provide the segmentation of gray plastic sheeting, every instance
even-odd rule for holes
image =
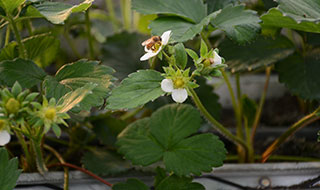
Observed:
[[[296,185],[308,180],[318,177],[320,174],[320,162],[310,162],[306,163],[278,163],[274,164],[270,163],[264,164],[226,164],[222,167],[216,169],[212,172],[204,175],[212,175],[237,184],[249,187],[263,187],[263,185],[270,185],[270,187],[281,186],[289,186]],[[110,190],[110,188],[86,175],[77,171],[70,172],[70,190]],[[60,187],[63,187],[63,172],[50,172],[43,176],[37,173],[31,174],[22,174],[18,180],[18,184],[41,184],[46,183],[53,184]],[[204,185],[207,190],[238,190],[240,189],[217,181],[201,178],[199,179],[193,180]],[[106,180],[113,184],[118,182],[122,182],[129,178],[136,177],[143,181],[147,184],[151,186],[153,182],[153,177],[147,176],[129,176],[131,177],[111,178],[106,178]],[[18,190],[51,190],[53,189],[37,186],[39,187],[15,188]]]

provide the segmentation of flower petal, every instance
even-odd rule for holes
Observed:
[[[164,32],[161,37],[162,41],[162,45],[166,45],[168,42],[170,38],[171,34],[171,30]]]
[[[140,58],[140,61],[144,61],[150,59],[150,58],[155,56],[156,54],[157,56],[157,53],[149,52],[145,54]]]
[[[161,83],[161,89],[165,92],[172,92],[174,90],[173,87],[173,83],[171,79],[163,79]]]
[[[7,131],[3,130],[4,131],[0,131],[0,146],[3,146],[7,144],[7,142],[8,144],[11,138],[10,135]]]
[[[178,103],[182,103],[187,99],[188,95],[187,91],[188,90],[184,89],[180,88],[182,89],[174,89],[172,92],[172,97],[174,101]]]
[[[218,52],[213,51],[214,53],[214,60],[213,58],[214,63],[210,66],[215,66],[221,64],[222,62],[222,58],[216,53]]]
[[[147,46],[144,46],[145,53],[146,52],[154,52],[150,49],[147,49]]]

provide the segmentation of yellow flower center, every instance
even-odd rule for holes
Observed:
[[[45,118],[50,119],[48,120],[53,120],[55,118],[56,114],[56,109],[54,108],[50,108],[46,110],[45,113]]]
[[[20,108],[20,104],[19,101],[15,100],[17,99],[11,98],[10,98],[5,105],[5,107],[10,115],[12,113],[16,113],[18,112]]]
[[[185,84],[184,80],[182,78],[178,78],[173,81],[174,85],[174,86],[176,89],[183,88]]]
[[[161,46],[161,42],[157,42],[151,47],[153,48],[151,48],[153,52],[157,52]]]
[[[5,121],[1,119],[0,120],[0,130],[1,132],[4,128],[5,126]]]
[[[203,63],[205,67],[207,67],[214,63],[214,59],[212,58],[207,58],[204,60],[203,60],[202,64]]]

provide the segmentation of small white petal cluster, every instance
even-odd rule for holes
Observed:
[[[156,52],[154,52],[151,50],[147,48],[147,47],[146,45],[144,49],[147,53],[143,55],[140,59],[140,61],[144,61],[150,59],[150,58],[155,56],[162,50],[163,46],[167,45],[169,41],[171,34],[171,30],[164,32],[161,36],[161,45]]]
[[[222,59],[218,54],[216,51],[212,51],[214,52],[213,64],[211,66],[213,67],[222,63]]]
[[[1,130],[3,131],[0,131],[0,146],[3,146],[10,142],[11,136],[10,138],[10,134],[5,130]]]
[[[173,81],[170,79],[163,79],[161,83],[161,87],[164,92],[172,93],[171,94],[172,98],[175,102],[180,103],[182,103],[187,99],[188,95],[187,90],[184,88],[174,89]]]

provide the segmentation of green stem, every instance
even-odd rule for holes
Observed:
[[[152,60],[149,59],[149,63],[150,69],[154,70],[156,65],[157,56],[154,56]]]
[[[226,73],[223,69],[220,69],[221,72],[226,83],[231,99],[232,104],[234,111],[236,119],[236,133],[238,138],[243,139],[244,139],[243,131],[242,127],[241,110],[240,104],[237,104],[237,103],[229,78]],[[246,154],[242,148],[240,147],[238,147],[238,152],[241,158],[239,161],[240,162],[244,162],[245,160]]]
[[[59,161],[59,162],[63,164],[66,163],[61,155],[53,148],[48,145],[44,145],[44,148],[48,150],[54,154]],[[69,188],[69,171],[68,167],[64,167],[64,190],[68,190]]]
[[[246,150],[247,150],[247,146],[245,142],[241,139],[234,135],[229,131],[220,123],[210,114],[201,102],[195,91],[191,88],[188,89],[192,96],[196,106],[197,106],[200,111],[204,116],[213,126],[216,129],[223,135],[229,139],[229,140],[235,144],[239,144],[240,145]]]
[[[320,111],[320,107],[318,107],[314,112],[304,117],[295,123],[285,132],[279,137],[266,149],[262,155],[262,162],[265,162],[275,150],[291,136],[297,131],[301,129],[311,123],[319,119],[320,119],[320,117],[316,114]]]
[[[212,49],[212,46],[207,36],[205,36],[207,35],[203,33],[205,32],[202,32],[200,33],[201,37],[204,41],[208,47],[209,50]]]
[[[118,23],[116,17],[114,9],[113,0],[105,0],[106,8],[108,11],[109,15],[113,28],[114,31],[118,31],[119,27],[118,28]]]
[[[32,158],[26,142],[24,138],[19,131],[18,131],[14,129],[14,131],[18,140],[20,145],[21,145],[22,148],[27,161],[28,167],[26,170],[30,169],[31,170],[32,170],[34,161],[33,156]]]
[[[22,42],[21,37],[16,24],[15,20],[10,16],[8,16],[8,20],[13,31],[15,35],[17,43],[18,43],[19,49],[19,53],[20,57],[26,59],[28,57],[27,52],[23,43]]]
[[[30,36],[34,35],[33,34],[33,29],[32,24],[30,20],[31,19],[29,19],[25,21],[25,25],[27,29]]]
[[[85,14],[85,21],[87,33],[88,44],[89,48],[90,58],[93,59],[94,59],[95,56],[94,55],[93,40],[91,33],[91,25],[89,15],[89,9],[88,9]]]
[[[35,153],[36,162],[38,171],[42,174],[43,174],[48,171],[44,161],[41,147],[41,139],[43,138],[41,138],[37,140],[35,139],[31,139],[31,143]]]
[[[6,29],[6,33],[4,47],[7,46],[10,40],[10,28],[8,25]]]
[[[123,23],[125,30],[129,31],[131,28],[131,0],[122,0],[120,1],[121,5],[121,8],[123,20]]]
[[[256,112],[256,113],[253,125],[252,126],[251,137],[251,141],[254,142],[254,138],[256,131],[257,128],[260,121],[262,110],[264,105],[267,92],[269,84],[270,77],[271,71],[271,67],[267,67],[266,70],[266,79],[263,92],[261,96],[258,108]]]

